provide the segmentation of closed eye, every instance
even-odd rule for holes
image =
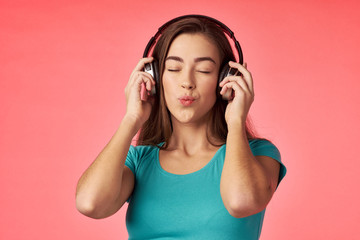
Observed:
[[[177,69],[167,69],[167,71],[172,72],[177,72],[181,70]]]

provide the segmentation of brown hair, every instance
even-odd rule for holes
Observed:
[[[172,126],[170,114],[166,106],[162,82],[162,78],[165,64],[165,60],[172,41],[178,36],[185,33],[192,34],[202,34],[212,41],[219,50],[221,62],[220,70],[230,61],[236,61],[230,44],[222,29],[212,22],[206,19],[200,18],[185,18],[172,24],[165,29],[155,46],[152,55],[158,61],[159,67],[160,83],[157,87],[157,92],[152,111],[149,118],[142,127],[137,141],[137,145],[158,145],[159,143],[166,142],[161,148],[166,148],[172,133]],[[226,142],[228,131],[225,119],[225,112],[228,101],[222,99],[218,88],[216,101],[210,113],[210,120],[207,129],[207,137],[210,143],[214,145],[210,140],[210,136],[214,136],[222,142]],[[250,119],[248,117],[245,128],[248,140],[256,138]]]

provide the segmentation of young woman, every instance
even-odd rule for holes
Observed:
[[[110,141],[80,179],[77,187],[76,202],[79,212],[93,218],[105,218],[117,212],[127,200],[128,204],[126,219],[129,239],[258,239],[260,235],[265,209],[286,171],[281,161],[279,151],[271,142],[256,137],[247,123],[247,116],[254,97],[253,80],[247,66],[236,62],[230,44],[221,28],[214,20],[204,16],[187,16],[174,21],[165,28],[155,46],[152,56],[141,59],[133,71],[125,90],[127,105],[126,113],[122,120],[118,129]],[[145,65],[157,60],[159,68],[159,79],[157,83],[151,75],[143,70]],[[220,70],[227,66],[237,69],[242,75],[228,76],[219,80]],[[136,147],[131,146],[131,142],[140,129]],[[225,100],[221,97],[232,91],[230,100]],[[156,95],[147,94],[156,86]]]

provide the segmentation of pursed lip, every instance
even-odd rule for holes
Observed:
[[[195,99],[194,97],[188,96],[183,96],[179,98],[179,100],[192,101],[196,100]]]
[[[196,98],[189,96],[183,96],[179,98],[178,98],[181,104],[185,106],[190,106],[196,99]]]

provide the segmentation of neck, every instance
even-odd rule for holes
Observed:
[[[221,145],[222,143],[217,139],[208,131],[209,140],[207,136],[208,122],[194,123],[186,123],[186,124],[178,122],[177,120],[173,119],[172,121],[173,127],[173,131],[169,141],[168,148],[170,150],[181,150],[189,154],[193,154],[199,151],[204,150],[208,150],[213,149],[218,147],[211,144]]]

